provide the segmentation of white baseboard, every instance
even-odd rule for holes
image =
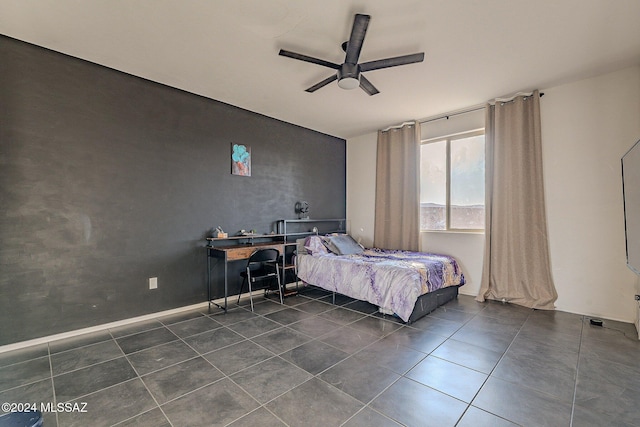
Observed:
[[[157,318],[197,309],[208,307],[208,301],[196,304],[177,308],[126,319],[108,323],[66,332],[29,340],[11,344],[0,346],[0,354],[3,353],[49,342],[113,328],[124,326],[138,322]],[[224,298],[220,298],[212,301],[213,302],[222,305],[224,302]],[[259,295],[264,291],[259,290],[251,292],[254,297]],[[238,297],[237,295],[228,296],[228,300],[236,301]],[[241,300],[249,297],[249,292],[241,294]],[[295,283],[289,283],[287,287],[295,286]]]

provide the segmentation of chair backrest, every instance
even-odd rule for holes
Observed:
[[[262,249],[258,249],[251,254],[248,261],[249,264],[259,263],[266,262],[276,262],[278,259],[280,253],[278,249],[272,248],[266,248]]]

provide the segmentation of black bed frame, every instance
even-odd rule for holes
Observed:
[[[458,288],[461,286],[451,286],[443,288],[422,295],[417,298],[414,308],[406,324],[410,324],[415,321],[428,314],[440,306],[458,297]],[[332,300],[335,305],[335,297],[336,293],[334,290]]]

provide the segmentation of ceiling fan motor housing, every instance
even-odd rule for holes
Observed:
[[[338,82],[339,87],[346,89],[354,89],[358,87],[360,83],[359,78],[360,72],[358,64],[343,63],[340,67],[337,72]]]

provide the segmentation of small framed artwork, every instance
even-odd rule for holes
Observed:
[[[247,176],[251,176],[251,148],[247,146],[241,144],[237,144],[231,143],[231,173],[234,175]]]

